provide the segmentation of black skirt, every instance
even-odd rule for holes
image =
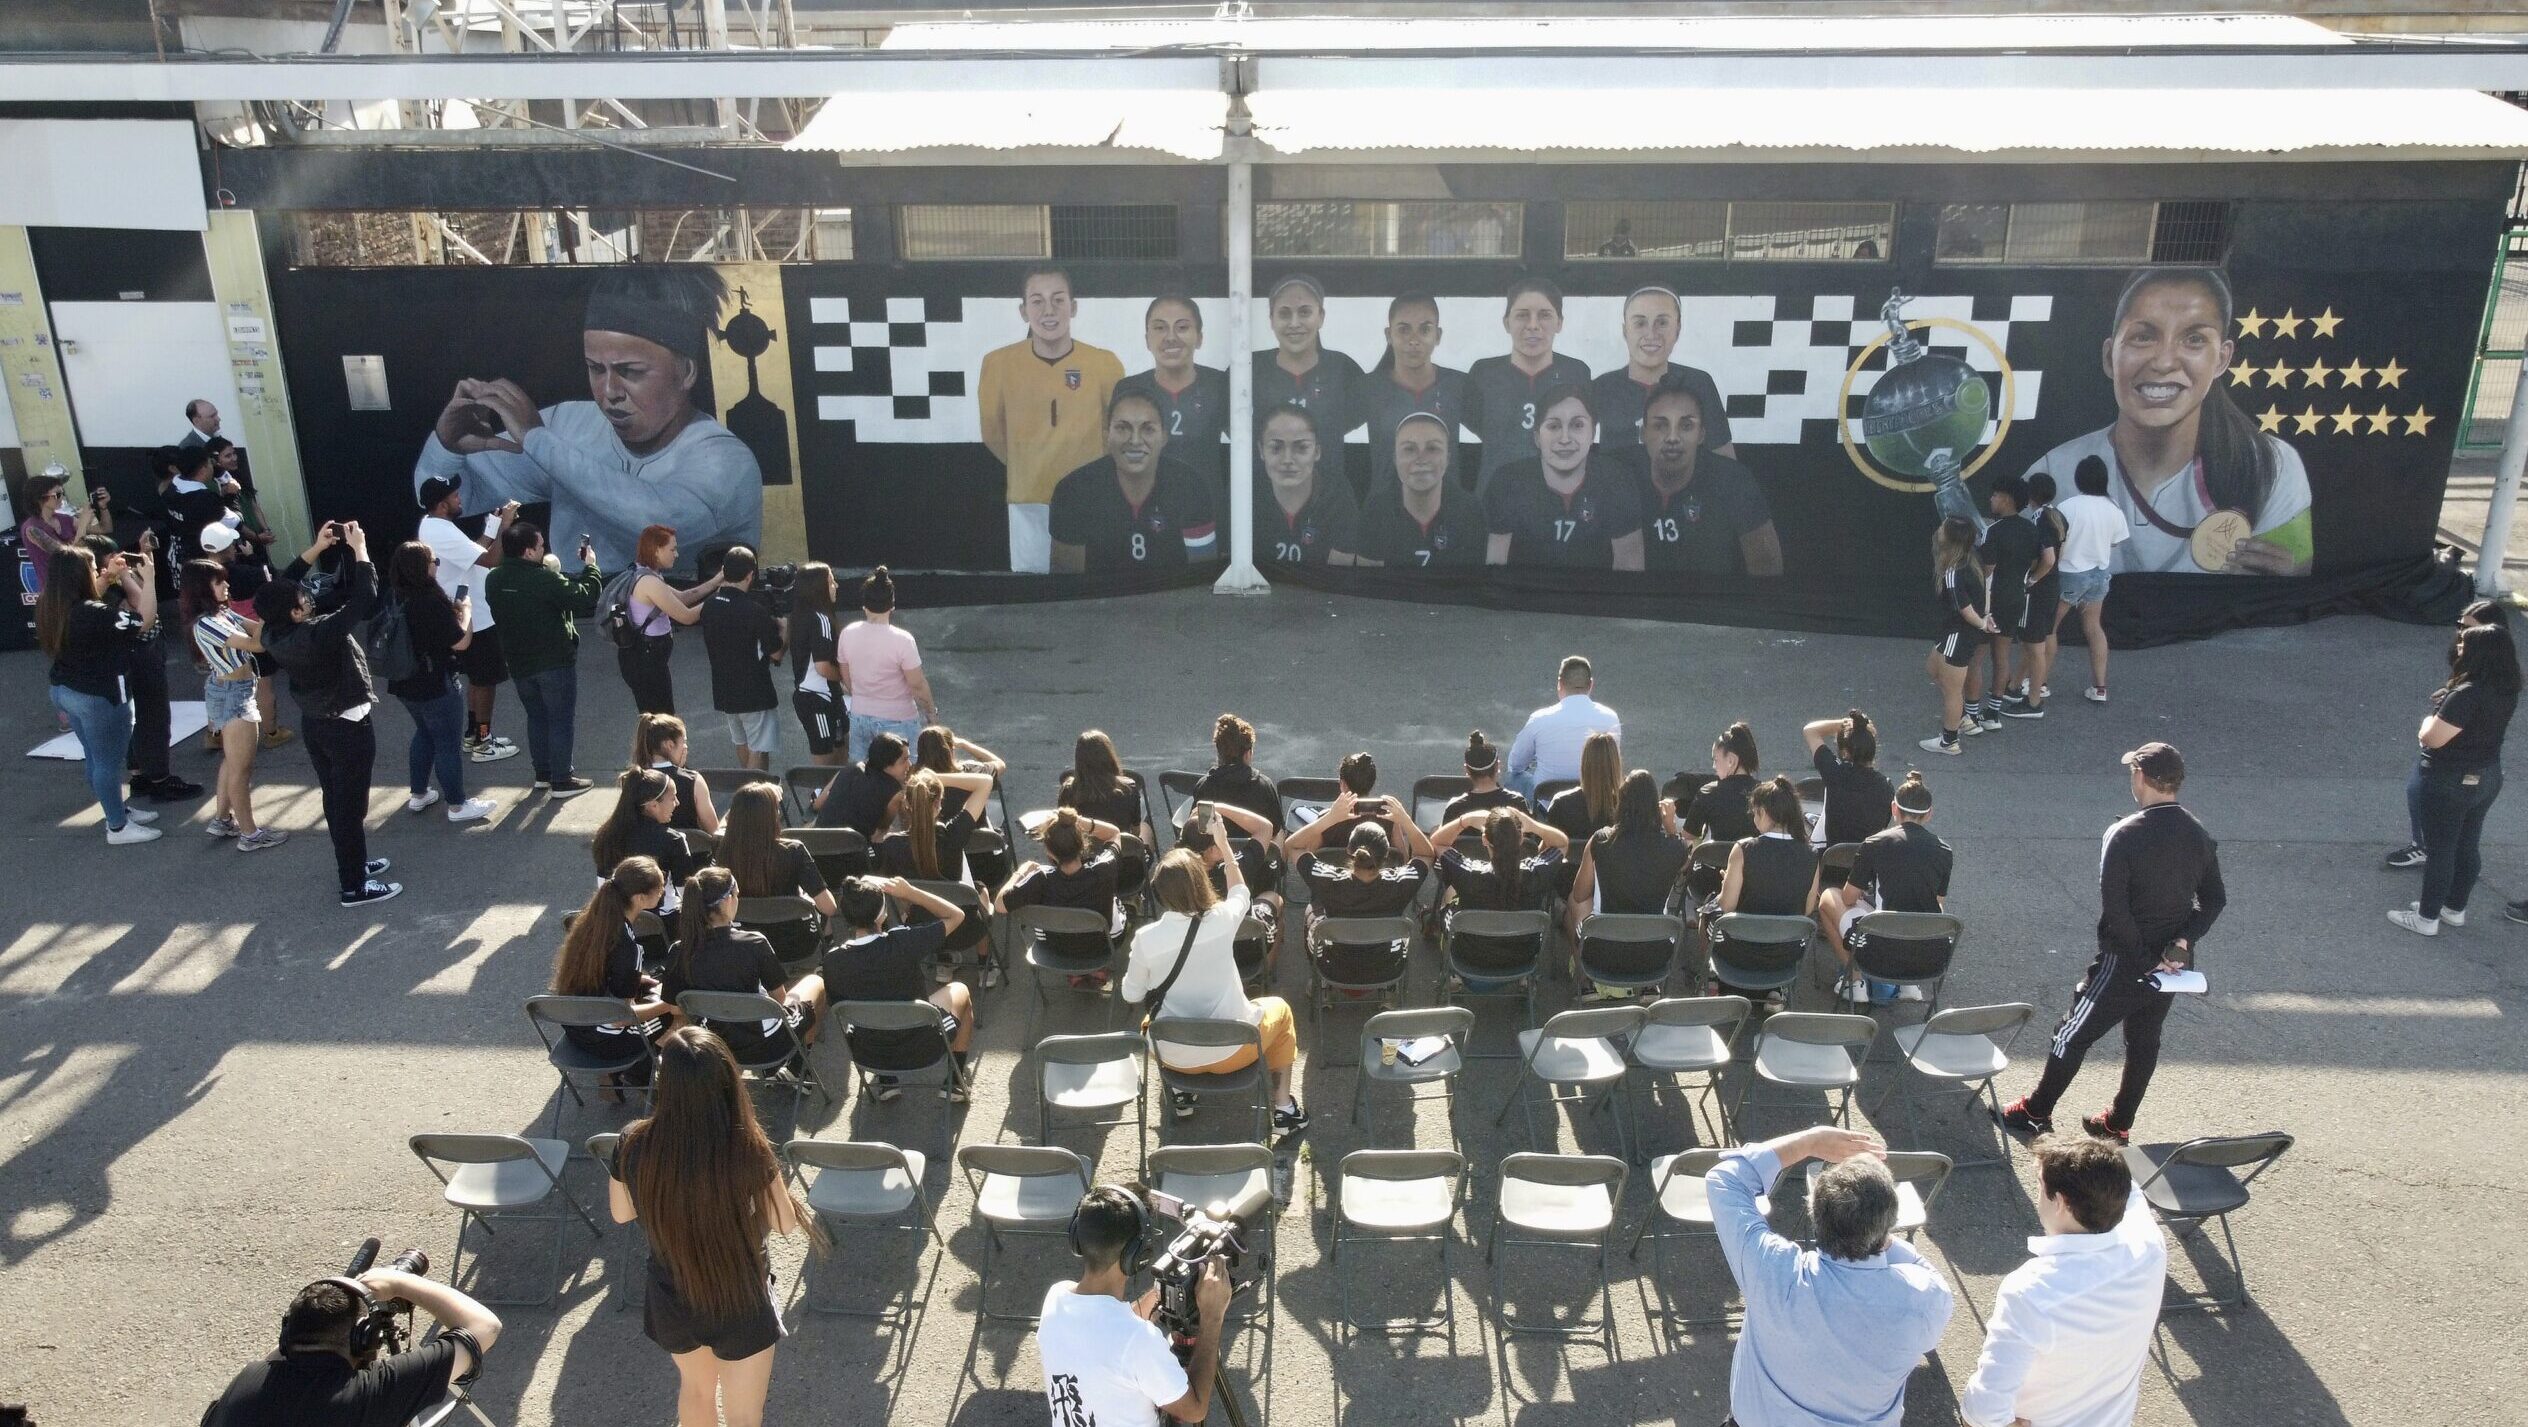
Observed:
[[[774,1347],[786,1334],[773,1294],[773,1278],[767,1273],[762,1297],[737,1317],[722,1321],[705,1320],[683,1301],[663,1263],[653,1253],[650,1258],[645,1300],[644,1332],[649,1339],[671,1354],[684,1354],[707,1348],[721,1361],[742,1361]]]

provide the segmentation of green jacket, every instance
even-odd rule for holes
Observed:
[[[498,629],[503,658],[512,676],[526,676],[576,664],[578,637],[573,618],[594,616],[603,577],[593,562],[576,577],[566,577],[537,560],[505,558],[485,576],[485,595]]]

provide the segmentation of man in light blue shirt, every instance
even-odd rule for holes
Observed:
[[[1923,1356],[1938,1345],[1954,1304],[1950,1290],[1909,1246],[1891,1239],[1898,1208],[1895,1185],[1883,1162],[1884,1145],[1875,1135],[1823,1126],[1728,1152],[1705,1178],[1719,1244],[1740,1288],[1746,1311],[1730,1374],[1732,1420],[1740,1427],[1895,1427],[1903,1420],[1906,1381]],[[1828,1165],[1810,1189],[1818,1248],[1805,1250],[1771,1230],[1756,1204],[1785,1170],[1813,1157]]]
[[[1574,655],[1561,662],[1558,680],[1559,702],[1534,711],[1512,744],[1505,781],[1523,797],[1531,797],[1539,782],[1579,779],[1582,744],[1591,733],[1605,731],[1621,739],[1620,717],[1611,709],[1593,700],[1593,668],[1586,658]]]

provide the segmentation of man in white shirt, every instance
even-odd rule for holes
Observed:
[[[499,561],[499,533],[519,512],[517,501],[506,502],[487,517],[481,539],[467,535],[456,522],[463,504],[461,472],[423,480],[418,496],[425,513],[416,537],[431,548],[438,561],[435,575],[444,593],[454,601],[460,590],[471,591],[472,639],[456,656],[456,668],[466,679],[468,719],[463,745],[473,762],[492,762],[514,756],[519,751],[512,741],[490,733],[498,685],[508,677],[483,579]]]
[[[1563,660],[1558,675],[1558,702],[1534,711],[1512,744],[1505,782],[1523,797],[1530,797],[1540,782],[1578,779],[1582,744],[1591,733],[1605,731],[1621,739],[1621,723],[1615,711],[1593,700],[1593,668],[1586,658],[1574,655]]]
[[[1218,1259],[1207,1262],[1194,1290],[1198,1324],[1189,1364],[1179,1364],[1167,1334],[1151,1321],[1160,1293],[1155,1285],[1134,1302],[1125,1302],[1131,1274],[1151,1255],[1166,1230],[1128,1189],[1102,1184],[1080,1200],[1070,1230],[1070,1243],[1086,1264],[1079,1280],[1052,1284],[1041,1305],[1037,1339],[1052,1427],[1156,1427],[1162,1416],[1195,1424],[1207,1418],[1230,1285]]]
[[[2055,635],[2044,659],[2049,670],[2059,643],[2059,625],[2066,610],[2079,610],[2093,676],[2084,696],[2092,702],[2108,702],[2106,674],[2109,648],[2103,625],[2103,605],[2111,584],[2111,567],[2116,549],[2131,538],[2131,526],[2121,507],[2108,497],[2108,472],[2104,460],[2091,454],[2076,461],[2072,478],[2078,493],[2057,503],[2054,508],[2066,526],[2057,561],[2061,576]]]
[[[2033,1258],[2007,1275],[1998,1291],[1983,1350],[1961,1398],[1960,1412],[1971,1427],[2128,1427],[2135,1417],[2142,1368],[2161,1309],[2167,1255],[2162,1233],[2119,1147],[2101,1138],[2048,1136],[2034,1146],[2042,1192],[2037,1214],[2046,1234],[2028,1241]]]

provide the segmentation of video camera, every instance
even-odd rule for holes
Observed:
[[[1174,1221],[1179,1228],[1151,1264],[1150,1272],[1160,1295],[1154,1321],[1176,1340],[1191,1341],[1200,1325],[1194,1290],[1207,1262],[1218,1257],[1231,1281],[1233,1295],[1253,1286],[1263,1257],[1248,1243],[1259,1222],[1274,1202],[1270,1185],[1258,1185],[1236,1199],[1198,1208],[1167,1194],[1148,1190],[1143,1197],[1153,1216]]]
[[[760,565],[755,590],[776,617],[786,621],[793,609],[799,567],[793,563]]]
[[[391,1356],[403,1352],[410,1341],[413,1304],[402,1298],[378,1298],[360,1283],[360,1277],[374,1266],[383,1244],[374,1236],[365,1238],[337,1281],[357,1286],[354,1296],[361,1306],[361,1316],[353,1323],[349,1341],[355,1363],[364,1367],[381,1354]],[[428,1274],[430,1261],[426,1252],[416,1247],[399,1252],[386,1266],[393,1270],[420,1276]]]

